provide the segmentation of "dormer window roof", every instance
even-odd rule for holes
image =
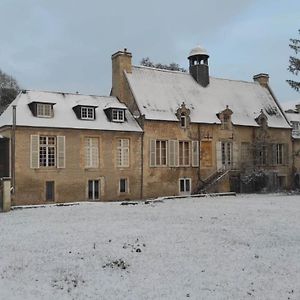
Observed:
[[[74,111],[78,119],[85,120],[95,120],[96,118],[96,113],[95,108],[96,110],[97,106],[83,105],[78,105],[73,107],[73,111]]]
[[[126,106],[122,103],[108,103],[105,108],[104,111],[109,121],[118,123],[122,123],[126,121],[126,114],[125,116]]]
[[[55,104],[56,103],[43,102],[39,102],[35,101],[28,104],[28,105],[32,113],[35,117],[48,118],[53,118],[54,114],[53,111],[53,107]]]

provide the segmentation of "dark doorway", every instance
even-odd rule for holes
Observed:
[[[55,185],[54,181],[47,181],[46,184],[46,201],[49,202],[54,202],[55,198]]]
[[[9,139],[7,138],[0,138],[0,178],[5,177],[9,177],[10,173],[9,166]]]

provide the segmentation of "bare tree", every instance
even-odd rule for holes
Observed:
[[[15,78],[7,74],[0,70],[0,114],[4,111],[9,104],[14,100],[19,92],[20,88]]]
[[[294,56],[290,56],[289,61],[289,65],[288,70],[295,75],[299,75],[298,74],[300,70],[300,58]],[[290,42],[289,47],[294,50],[296,55],[299,53],[300,53],[300,39],[290,39]],[[287,81],[292,88],[299,92],[300,92],[300,81],[288,80]],[[300,35],[300,30],[298,30],[298,31]]]
[[[140,64],[144,66],[156,68],[161,69],[176,71],[186,72],[187,70],[181,67],[176,63],[165,64],[157,63],[153,63],[149,57],[146,57],[141,60]]]

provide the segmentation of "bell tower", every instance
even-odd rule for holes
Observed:
[[[189,61],[189,71],[190,73],[197,82],[203,87],[204,87],[208,86],[209,82],[209,69],[208,60],[209,56],[205,48],[198,46],[196,48],[192,49],[188,57]]]

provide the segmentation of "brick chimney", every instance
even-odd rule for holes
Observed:
[[[262,86],[264,87],[268,87],[269,79],[269,75],[265,73],[260,73],[258,74],[253,76],[253,80],[256,82],[257,82]]]
[[[112,62],[112,89],[111,94],[112,96],[116,96],[122,102],[126,100],[125,97],[126,97],[125,92],[126,94],[126,81],[124,73],[125,70],[128,74],[132,72],[132,53],[128,52],[126,48],[123,49],[125,50],[118,51],[111,56]]]

